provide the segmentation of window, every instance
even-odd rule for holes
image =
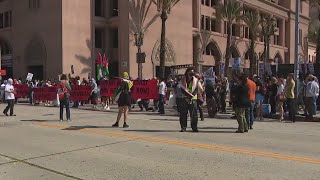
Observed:
[[[279,39],[280,39],[278,35],[274,35],[274,40],[273,38],[274,42],[275,45],[280,45],[280,43]]]
[[[201,15],[201,29],[204,29],[204,23],[205,25],[204,20],[204,15]]]
[[[99,17],[103,17],[104,15],[104,9],[103,0],[95,0],[95,16]]]
[[[216,33],[216,20],[212,18],[211,19],[211,31],[215,31]]]
[[[99,48],[99,49],[103,48],[104,34],[102,29],[95,29],[95,48]]]
[[[211,7],[215,7],[217,4],[216,0],[211,0]]]
[[[31,9],[35,9],[40,8],[40,0],[29,0],[29,8]]]
[[[206,6],[210,6],[210,0],[205,0],[205,4]]]
[[[12,20],[12,15],[11,11],[6,11],[8,12],[1,13],[0,16],[0,28],[2,28],[11,27],[12,23],[11,20],[12,22],[11,18]]]
[[[302,39],[303,39],[302,35],[302,31],[303,30],[299,29],[299,44],[302,45]]]
[[[206,28],[205,29],[209,31],[210,31],[210,17],[205,17],[205,26]]]
[[[243,38],[249,39],[249,34],[250,36],[249,32],[250,34],[249,27],[243,26]]]
[[[113,16],[118,16],[119,11],[118,4],[118,0],[112,0],[111,4],[110,8],[111,7],[112,16],[115,17]]]
[[[205,4],[204,1],[206,0],[201,0],[201,4],[205,5],[203,4]]]

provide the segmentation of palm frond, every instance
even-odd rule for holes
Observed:
[[[226,21],[231,24],[236,22],[241,19],[242,6],[239,1],[235,0],[226,0],[224,4],[220,3],[217,7],[217,19],[219,19],[221,21]]]
[[[245,13],[242,17],[243,21],[245,22],[248,27],[251,34],[255,37],[257,37],[261,31],[260,25],[261,21],[261,17],[260,14],[255,11],[253,12],[249,12]]]

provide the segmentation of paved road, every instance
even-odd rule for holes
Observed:
[[[58,108],[53,108],[16,105],[17,117],[0,116],[0,179],[28,179],[105,179],[109,180],[118,179],[150,180],[155,179],[209,179],[298,179],[320,179],[320,123],[313,122],[283,123],[273,121],[255,122],[254,130],[244,134],[234,134],[237,124],[235,120],[226,119],[222,116],[216,119],[207,119],[199,124],[200,133],[187,132],[183,133],[178,132],[179,128],[178,118],[174,116],[160,116],[149,113],[134,112],[130,114],[129,129],[117,128],[110,128],[116,117],[116,112],[99,112],[72,109],[72,122],[58,122]],[[0,105],[1,110],[5,105]]]

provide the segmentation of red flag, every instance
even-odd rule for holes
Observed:
[[[107,58],[106,57],[104,53],[103,62],[103,67],[108,67],[109,63]]]
[[[99,53],[98,56],[96,64],[98,65],[102,65],[102,61],[103,61],[101,53]]]

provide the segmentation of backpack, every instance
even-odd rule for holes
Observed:
[[[58,95],[60,100],[65,98],[65,97],[68,92],[68,90],[66,86],[66,83],[62,83],[61,85],[60,83],[60,86],[58,90]]]

